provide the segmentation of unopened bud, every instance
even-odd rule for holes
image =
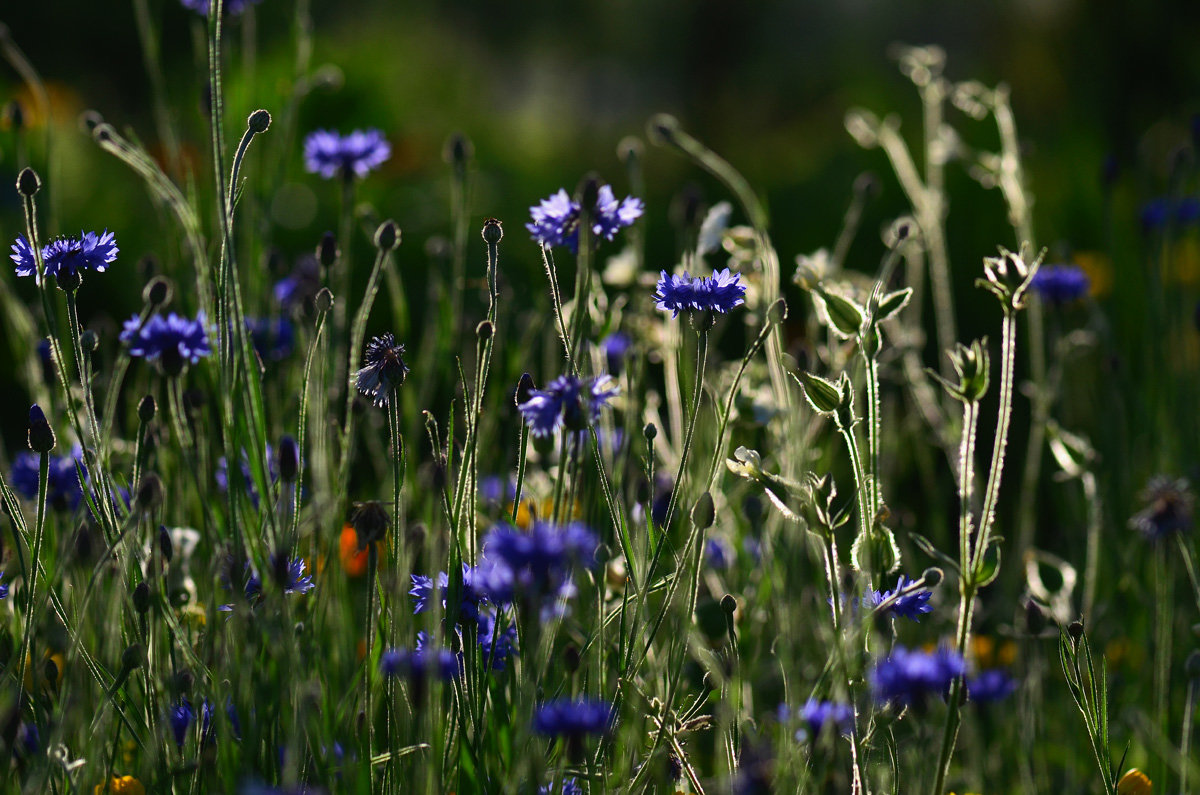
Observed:
[[[644,438],[648,441],[652,441],[656,438],[658,431],[656,426],[652,421],[644,426],[643,431]]]
[[[143,424],[151,422],[154,418],[157,410],[155,398],[151,395],[145,395],[138,404],[138,415],[139,419]]]
[[[140,614],[144,614],[148,612],[150,605],[151,597],[149,585],[145,581],[141,581],[135,588],[133,592],[132,599],[135,610]]]
[[[478,324],[476,330],[477,338],[482,342],[486,342],[491,339],[494,333],[494,326],[490,321],[484,320]]]
[[[401,231],[397,224],[390,219],[383,222],[378,228],[375,234],[374,241],[376,248],[385,253],[392,251],[399,245],[401,237]]]
[[[166,277],[160,275],[152,278],[146,285],[143,291],[143,301],[152,308],[161,306],[167,303],[171,298],[173,291],[171,280]]]
[[[1077,643],[1084,633],[1084,625],[1082,620],[1075,620],[1070,623],[1067,629],[1069,636]]]
[[[317,257],[320,264],[325,268],[329,268],[337,261],[339,254],[337,242],[333,232],[328,231],[323,234],[317,248]]]
[[[147,511],[155,509],[162,503],[164,492],[162,481],[156,473],[151,472],[143,475],[142,480],[138,487],[136,499],[140,508]]]
[[[255,134],[260,134],[266,131],[270,126],[272,118],[269,112],[264,109],[259,109],[251,113],[247,121],[247,127],[249,131]]]
[[[937,567],[930,567],[923,572],[922,578],[926,587],[933,588],[941,583],[944,575],[942,570]]]
[[[37,453],[49,453],[56,445],[56,440],[53,430],[49,424],[42,410],[36,403],[30,407],[27,440],[29,448]]]
[[[531,399],[536,388],[532,376],[527,372],[522,374],[518,382],[515,395],[515,402],[518,407]]]
[[[484,223],[481,233],[484,240],[490,245],[498,244],[503,238],[502,222],[495,218],[488,218]]]
[[[16,184],[18,190],[21,195],[27,197],[32,197],[40,190],[41,182],[39,175],[32,168],[26,167],[19,173]]]
[[[327,312],[332,308],[334,301],[334,297],[331,291],[327,287],[322,287],[316,294],[314,301],[314,306],[318,313],[323,313]]]
[[[165,526],[160,525],[158,535],[158,544],[160,552],[165,562],[169,564],[173,561],[173,542],[170,533]]]
[[[84,352],[89,354],[94,352],[98,349],[99,339],[95,331],[88,329],[84,329],[80,335],[80,345]]]
[[[290,483],[296,480],[298,472],[298,462],[299,452],[295,438],[289,435],[284,435],[281,440],[278,449],[278,463],[280,478],[285,482]]]
[[[464,169],[466,165],[473,157],[473,144],[464,134],[456,132],[447,139],[443,153],[446,161],[458,170]]]
[[[706,529],[712,526],[715,519],[715,507],[711,494],[706,490],[700,497],[695,504],[692,511],[692,520],[696,527],[700,529]]]
[[[13,130],[19,132],[24,126],[24,112],[20,103],[16,100],[13,100],[7,105],[5,113]]]
[[[573,643],[569,643],[563,651],[563,656],[564,666],[568,674],[573,674],[579,669],[581,661],[580,649]]]
[[[726,594],[722,597],[721,604],[722,610],[728,615],[733,615],[737,608],[737,600],[732,594]]]
[[[138,643],[134,643],[126,648],[122,654],[121,663],[122,669],[126,671],[132,671],[141,667],[146,661],[146,655],[144,647]]]
[[[677,140],[677,135],[679,131],[679,123],[676,118],[668,114],[657,114],[648,121],[647,134],[653,144],[660,145],[674,144]]]

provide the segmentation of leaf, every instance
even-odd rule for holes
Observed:
[[[889,294],[880,299],[878,308],[873,318],[875,324],[891,318],[900,312],[908,303],[913,293],[913,288],[907,287]]]
[[[985,552],[975,573],[975,584],[979,587],[986,586],[995,580],[998,576],[1001,564],[1001,552],[998,544],[989,543],[989,547]]]
[[[909,532],[909,538],[916,544],[918,548],[928,556],[938,561],[948,568],[954,571],[956,574],[961,575],[961,570],[958,562],[936,548],[931,541],[922,535],[917,533]]]
[[[862,328],[865,317],[865,310],[849,298],[818,286],[816,293],[825,301],[828,316],[834,331],[845,338],[852,338],[858,335]]]

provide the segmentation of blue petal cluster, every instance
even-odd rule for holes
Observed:
[[[1032,286],[1042,299],[1052,304],[1060,306],[1079,299],[1087,295],[1091,281],[1081,268],[1072,264],[1061,264],[1041,267],[1033,276]]]
[[[687,273],[680,275],[669,275],[665,270],[661,272],[654,296],[657,308],[663,311],[671,311],[676,318],[680,312],[709,311],[724,313],[744,303],[746,288],[740,282],[740,274],[732,272],[727,268],[720,271],[714,270],[711,277],[692,277]]]
[[[541,245],[547,247],[567,246],[573,254],[578,252],[581,206],[572,200],[564,188],[530,209],[532,222],[525,224],[533,239]],[[592,229],[595,239],[612,240],[618,231],[633,224],[644,213],[644,205],[640,199],[628,197],[618,202],[610,185],[604,185],[599,188]]]
[[[41,253],[46,274],[55,276],[72,275],[89,270],[103,273],[119,253],[114,234],[107,231],[100,234],[93,232],[82,232],[78,238],[60,237],[43,246]],[[17,276],[36,275],[36,261],[32,247],[24,236],[19,236],[13,244],[11,258],[15,265]]]
[[[177,744],[181,749],[185,742],[187,732],[195,718],[195,712],[187,699],[182,699],[168,709],[167,719]]]
[[[306,594],[315,588],[313,576],[306,574],[306,562],[300,558],[292,558],[287,561],[286,577],[283,583],[283,593],[288,594]],[[245,598],[253,605],[262,598],[262,579],[257,571],[251,570],[244,589]],[[273,554],[270,561],[273,567],[277,556]]]
[[[577,739],[591,734],[605,734],[611,729],[610,720],[612,706],[609,702],[599,699],[583,698],[576,700],[563,698],[546,702],[535,711],[533,723],[534,732],[542,735]]]
[[[1147,232],[1160,229],[1172,223],[1182,226],[1190,225],[1200,221],[1200,199],[1193,197],[1175,198],[1163,196],[1152,199],[1145,203],[1140,210],[1140,218],[1143,228]]]
[[[267,318],[248,318],[244,319],[253,347],[263,361],[279,361],[288,357],[294,349],[295,330],[292,322],[285,317]]]
[[[535,603],[543,599],[572,596],[574,591],[570,575],[574,565],[590,563],[599,545],[597,537],[581,523],[574,522],[563,525],[535,521],[527,533],[502,523],[492,529],[484,539],[483,560],[478,571],[481,585],[491,601],[498,603],[511,603],[517,596]]]
[[[563,778],[559,791],[560,795],[584,795],[584,791],[580,786],[576,778]],[[538,791],[539,795],[553,795],[554,789],[549,783],[540,787]]]
[[[304,147],[304,157],[307,170],[328,179],[339,175],[363,177],[387,160],[391,153],[390,145],[380,130],[379,129],[356,130],[344,136],[334,131],[317,130],[307,136]]]
[[[60,456],[49,456],[47,501],[55,510],[74,511],[82,501],[83,489],[76,466],[76,461],[82,470],[86,483],[87,473],[84,463],[82,448],[76,444],[69,454]],[[10,477],[10,481],[14,489],[28,500],[36,500],[38,496],[39,466],[39,455],[23,450],[14,457]]]
[[[730,564],[732,557],[732,551],[727,542],[721,539],[709,537],[705,542],[705,557],[708,564],[712,569],[722,570],[726,569]]]
[[[387,405],[395,388],[403,383],[410,368],[403,362],[404,345],[395,343],[394,334],[388,333],[374,338],[368,343],[364,356],[364,366],[355,373],[355,385],[359,392],[372,398],[374,405],[380,407]]]
[[[380,661],[380,672],[386,677],[401,677],[411,680],[423,680],[434,676],[446,682],[458,676],[458,661],[454,653],[445,649],[435,651],[431,649],[419,649],[415,650],[392,648],[383,652]]]
[[[932,607],[929,603],[932,593],[929,589],[919,588],[897,598],[886,607],[885,611],[891,614],[919,622],[920,616],[932,612]],[[914,581],[908,579],[902,574],[899,578],[895,588],[887,591],[872,591],[864,595],[862,602],[864,608],[874,608],[884,603],[906,589],[911,587]]]
[[[854,713],[850,704],[828,701],[822,701],[810,698],[803,706],[796,711],[794,717],[804,724],[796,733],[796,741],[816,740],[828,726],[842,734],[849,733],[852,727]],[[781,721],[786,721],[791,717],[790,712],[786,705],[781,705],[778,711]]]
[[[931,652],[909,650],[902,646],[896,646],[889,658],[879,661],[871,675],[872,686],[877,699],[881,701],[896,701],[909,705],[921,704],[930,695],[944,695],[953,681],[965,673],[965,664],[962,656],[949,649],[941,649]]]
[[[171,313],[166,316],[157,314],[147,318],[144,324],[136,314],[124,323],[120,340],[127,345],[131,356],[144,358],[151,362],[160,362],[166,371],[171,372],[174,365],[189,362],[194,365],[203,357],[211,355],[212,351],[205,326],[206,320],[204,312],[200,311],[194,320]]]
[[[235,15],[241,15],[249,6],[258,4],[262,0],[225,0],[223,6],[223,10],[226,14]],[[186,8],[206,16],[210,13],[211,0],[180,0],[182,5]]]
[[[456,629],[466,624],[473,624],[477,644],[485,659],[491,659],[491,668],[503,671],[507,657],[517,654],[517,638],[515,625],[503,610],[504,605],[492,602],[482,584],[482,578],[479,569],[463,564],[463,575]],[[419,575],[411,575],[412,587],[409,592],[415,600],[414,614],[428,611],[433,605],[434,599],[438,599],[445,610],[449,579],[447,572],[439,572],[436,578]],[[427,643],[424,633],[418,633],[418,649],[423,649]]]
[[[321,281],[320,265],[315,256],[308,254],[299,259],[290,273],[273,285],[273,298],[287,312],[296,312],[304,308],[306,303],[311,302],[322,286]]]
[[[571,375],[557,377],[544,390],[534,390],[529,400],[517,406],[534,437],[548,436],[563,427],[573,431],[585,430],[599,419],[601,410],[619,391],[609,376],[604,375],[589,379],[584,379]]]
[[[10,589],[9,586],[3,583],[4,574],[0,571],[0,600],[8,597]]]
[[[1012,694],[1017,686],[1015,680],[1004,671],[999,669],[990,669],[981,672],[977,675],[967,680],[966,686],[970,700],[982,703],[986,703],[1000,701]]]
[[[633,341],[629,334],[622,331],[617,331],[604,338],[600,344],[601,351],[605,355],[607,370],[613,376],[619,375],[624,368],[624,363],[633,346]]]

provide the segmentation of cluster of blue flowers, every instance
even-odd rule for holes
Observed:
[[[200,311],[194,320],[179,316],[173,312],[165,316],[158,314],[149,317],[143,322],[136,314],[124,323],[120,339],[128,348],[129,354],[159,365],[167,375],[177,375],[186,363],[196,364],[201,358],[211,355],[212,351],[205,326],[206,320],[204,312]]]
[[[1141,209],[1140,216],[1143,228],[1147,232],[1163,228],[1173,223],[1180,226],[1194,224],[1200,220],[1200,199],[1193,197],[1174,198],[1165,196],[1152,199],[1144,204]]]
[[[533,390],[529,399],[517,406],[534,437],[545,437],[564,427],[572,431],[583,431],[598,420],[602,409],[619,391],[608,375],[587,379],[572,375],[565,375],[554,379],[544,390]]]
[[[894,701],[907,705],[921,705],[931,695],[944,696],[954,680],[965,673],[966,667],[962,656],[950,649],[942,648],[932,652],[907,649],[901,645],[893,649],[891,656],[877,663],[871,675],[873,691],[880,702]]]
[[[244,322],[251,337],[252,345],[262,361],[279,361],[288,357],[293,352],[295,341],[295,331],[292,322],[285,317],[267,318],[253,318],[247,317]]]
[[[307,170],[328,179],[341,175],[345,178],[366,176],[370,171],[378,167],[390,157],[391,147],[381,131],[377,129],[354,130],[345,137],[334,131],[316,130],[307,136],[304,146],[304,157]]]
[[[568,739],[581,739],[588,735],[606,734],[612,729],[612,704],[600,699],[585,698],[575,699],[564,698],[546,702],[537,708],[534,715],[533,726],[535,732],[544,736],[561,737]]]
[[[1085,272],[1074,264],[1058,264],[1060,265],[1043,266],[1035,273],[1031,284],[1034,290],[1048,303],[1059,306],[1072,302],[1086,296],[1090,287],[1090,280]]]
[[[3,583],[4,576],[3,572],[0,572],[0,600],[8,597],[10,589],[9,586]]]
[[[479,650],[485,658],[491,660],[491,668],[503,671],[506,659],[517,653],[517,637],[516,628],[504,604],[494,602],[482,585],[482,578],[478,569],[463,564],[461,591],[454,631],[469,625],[474,632]],[[449,579],[447,572],[439,572],[436,579],[421,575],[411,575],[412,587],[409,592],[414,599],[414,615],[432,610],[436,598],[445,610]],[[418,634],[418,648],[423,648],[427,640],[423,632]]]
[[[687,273],[680,275],[669,275],[665,270],[661,272],[654,296],[657,309],[664,311],[671,311],[676,318],[680,312],[709,311],[725,313],[744,303],[746,288],[740,282],[740,274],[732,272],[727,268],[720,271],[714,270],[711,277],[692,277]]]
[[[525,225],[534,240],[544,247],[566,246],[573,254],[578,253],[581,205],[571,199],[564,188],[530,209],[532,221]],[[599,188],[593,219],[592,230],[596,240],[603,239],[612,240],[620,229],[630,226],[644,213],[644,205],[640,199],[629,196],[618,202],[610,185],[604,185]]]
[[[853,708],[848,704],[830,701],[822,701],[810,697],[803,706],[793,712],[786,704],[781,704],[776,714],[781,723],[787,723],[794,719],[800,721],[802,725],[796,730],[795,737],[797,741],[816,741],[827,728],[840,734],[846,734],[850,732],[853,724],[854,714]]]
[[[865,594],[862,600],[862,607],[872,609],[886,603],[885,612],[918,622],[921,615],[931,612],[932,607],[929,603],[932,593],[929,589],[924,588],[912,589],[913,583],[901,574],[894,589],[883,591],[872,590]],[[903,593],[906,589],[910,589],[908,593]]]
[[[82,232],[78,238],[60,237],[42,247],[41,252],[45,273],[60,279],[66,276],[82,275],[82,271],[104,272],[110,264],[114,262],[119,251],[114,234],[107,231],[100,234],[93,232]],[[32,247],[24,236],[19,236],[12,245],[10,258],[14,261],[17,276],[37,275],[36,258]]]
[[[574,566],[591,564],[599,544],[597,537],[582,523],[575,522],[559,525],[548,522],[534,522],[527,533],[505,524],[498,525],[488,533],[483,542],[483,559],[476,573],[476,582],[494,603],[507,604],[519,598],[523,604],[538,604],[545,600],[573,597],[575,591],[571,575]]]
[[[387,677],[400,677],[415,681],[423,681],[433,677],[446,681],[453,679],[458,675],[458,659],[454,653],[446,649],[436,650],[419,647],[415,650],[391,648],[382,653],[379,665],[381,674]]]

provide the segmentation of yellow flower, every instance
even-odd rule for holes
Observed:
[[[34,666],[29,655],[26,655],[26,667],[24,679],[25,691],[33,691],[34,676],[42,689],[56,688],[61,684],[64,674],[65,660],[63,654],[59,652],[51,652],[47,649],[41,666]],[[55,676],[52,682],[46,675],[47,671],[46,661],[53,661]]]
[[[1120,778],[1117,789],[1118,795],[1151,795],[1153,788],[1152,782],[1146,775],[1136,768],[1131,768]]]
[[[107,786],[103,785],[96,785],[94,789],[94,795],[103,795],[103,793],[111,793],[114,795],[145,795],[146,791],[141,782],[132,776],[127,775],[118,777],[114,776]]]

